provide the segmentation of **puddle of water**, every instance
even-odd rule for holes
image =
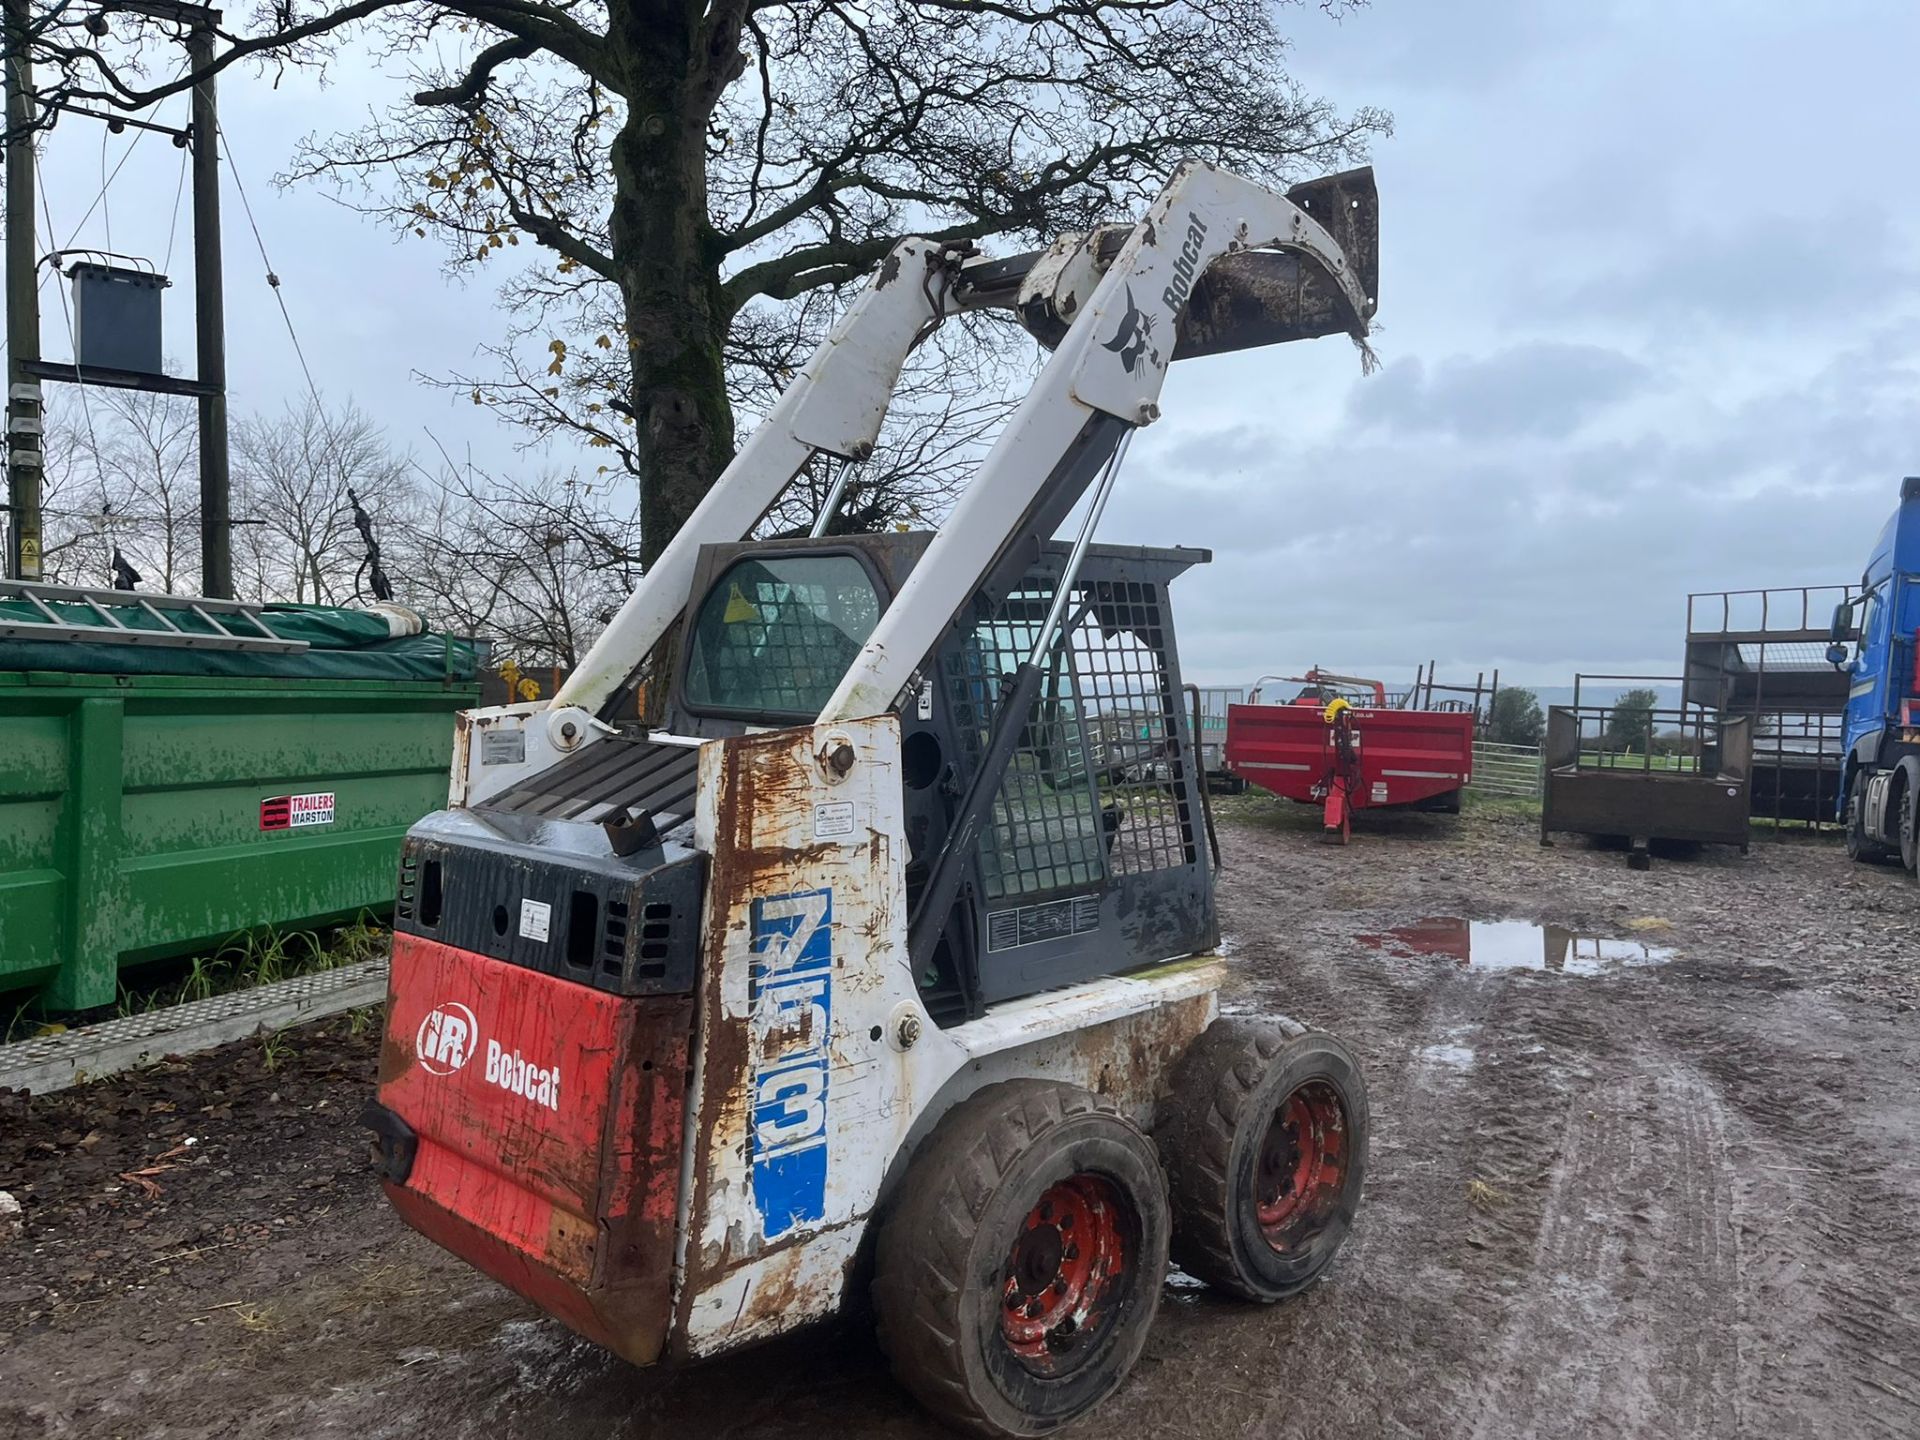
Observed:
[[[1419,1052],[1419,1058],[1428,1062],[1458,1069],[1471,1069],[1477,1054],[1472,1048],[1457,1044],[1436,1044],[1424,1048]]]
[[[1407,957],[1428,956],[1453,960],[1463,968],[1478,970],[1534,969],[1577,975],[1592,975],[1616,968],[1658,965],[1672,959],[1673,949],[1636,940],[1623,940],[1577,933],[1564,927],[1523,920],[1470,921],[1454,917],[1431,917],[1356,938],[1371,948]]]

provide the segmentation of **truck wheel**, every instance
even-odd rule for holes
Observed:
[[[1219,1289],[1249,1300],[1270,1303],[1303,1290],[1325,1271],[1350,1228],[1365,1174],[1370,1109],[1357,1060],[1344,1042],[1291,1021],[1263,1022],[1234,1017],[1216,1020],[1189,1049],[1175,1069],[1171,1100],[1157,1134],[1167,1162],[1174,1219],[1173,1258],[1184,1270]]]
[[[1864,863],[1881,862],[1888,858],[1891,849],[1883,842],[1867,835],[1864,824],[1865,792],[1868,774],[1864,769],[1856,772],[1850,789],[1846,814],[1845,835],[1846,851],[1850,859]]]
[[[1920,861],[1920,835],[1916,835],[1916,805],[1915,786],[1910,782],[1902,786],[1898,814],[1900,860],[1905,870],[1910,874],[1915,874]]]
[[[913,1162],[877,1238],[874,1292],[881,1344],[900,1383],[941,1420],[978,1436],[1021,1437],[1047,1433],[1093,1409],[1119,1386],[1139,1356],[1154,1317],[1166,1271],[1170,1222],[1164,1179],[1151,1141],[1109,1101],[1069,1085],[1018,1079],[987,1087],[949,1111]]]

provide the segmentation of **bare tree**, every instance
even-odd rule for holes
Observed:
[[[780,346],[776,306],[861,278],[904,232],[960,243],[997,235],[1025,242],[1135,211],[1179,158],[1198,155],[1274,180],[1352,160],[1389,121],[1373,109],[1345,115],[1290,80],[1275,0],[703,0],[261,0],[215,62],[322,63],[337,36],[357,30],[384,63],[406,70],[410,92],[356,133],[311,141],[293,174],[334,180],[399,231],[442,241],[454,271],[473,270],[529,239],[542,258],[505,282],[512,332],[496,356],[505,373],[472,379],[474,397],[539,433],[573,430],[638,481],[642,560],[656,556],[733,452],[730,369]],[[91,34],[92,7],[33,0],[33,46],[54,98],[133,111],[194,83],[150,79],[167,23],[112,10],[110,39]]]
[[[182,398],[135,391],[100,391],[88,397],[62,387],[52,392],[45,449],[49,467],[43,505],[48,524],[43,563],[49,580],[101,587],[111,582],[116,551],[152,590],[175,591],[194,586],[199,579],[197,457],[197,431],[192,403]]]
[[[629,592],[639,573],[636,530],[630,498],[618,498],[607,483],[552,471],[523,481],[470,472],[451,465],[425,480],[426,497],[406,535],[395,537],[397,595],[447,632],[491,636],[497,658],[525,665],[574,666]]]
[[[101,461],[89,438],[89,428],[77,405],[69,402],[64,387],[51,387],[43,417],[42,568],[46,582],[74,586],[102,586],[110,579],[110,547],[106,540],[102,508],[112,503]]]
[[[409,461],[391,450],[381,429],[350,401],[331,409],[314,397],[275,416],[247,416],[232,426],[231,445],[234,494],[236,579],[242,592],[306,603],[341,604],[354,601],[362,553],[346,491],[351,487],[380,524],[404,525],[414,498]]]

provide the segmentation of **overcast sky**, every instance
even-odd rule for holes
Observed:
[[[1839,582],[1856,577],[1904,473],[1920,472],[1920,187],[1915,186],[1920,8],[1898,3],[1507,4],[1377,0],[1344,22],[1290,10],[1296,76],[1344,105],[1392,110],[1397,132],[1375,150],[1382,214],[1379,374],[1365,380],[1344,338],[1185,363],[1172,372],[1159,421],[1137,443],[1101,538],[1212,547],[1216,560],[1178,583],[1175,603],[1188,677],[1223,683],[1316,663],[1402,682],[1431,657],[1446,677],[1499,667],[1504,679],[1560,685],[1577,669],[1670,673],[1677,665],[1688,590]],[[236,74],[224,84],[223,111],[236,159],[318,384],[332,399],[352,395],[404,449],[431,450],[425,431],[498,462],[513,443],[486,415],[410,379],[462,368],[498,329],[489,286],[448,284],[430,242],[401,243],[310,189],[271,188],[300,134],[351,126],[391,83],[344,73],[328,88]],[[235,409],[273,409],[305,387],[232,189],[226,199],[231,374]],[[181,155],[149,136],[112,189],[115,248],[163,256]],[[100,186],[99,128],[68,121],[46,159],[50,208],[62,243]],[[168,349],[192,366],[185,208],[175,244]],[[65,321],[50,286],[43,300],[47,354],[63,354]],[[105,243],[98,214],[82,240]]]

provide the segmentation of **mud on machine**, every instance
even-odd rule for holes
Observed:
[[[1348,1231],[1367,1159],[1367,1099],[1355,1058],[1339,1040],[1284,1019],[1215,1018],[1222,979],[1201,773],[1181,696],[1168,587],[1206,552],[1090,543],[1132,430],[1151,422],[1172,359],[1344,332],[1363,345],[1375,304],[1377,209],[1371,172],[1351,171],[1275,194],[1207,165],[1185,165],[1142,219],[998,262],[912,238],[898,244],[553,701],[461,716],[448,808],[416,825],[405,845],[378,1097],[368,1108],[386,1193],[409,1224],[637,1365],[708,1358],[827,1316],[867,1289],[900,1382],[947,1422],[982,1435],[1038,1435],[1082,1414],[1114,1391],[1142,1349],[1169,1262],[1256,1303],[1283,1299],[1319,1277]],[[906,354],[948,312],[1007,307],[1053,353],[938,533],[742,540],[816,452],[856,463],[870,452]],[[679,659],[662,725],[642,733],[609,724],[659,642],[672,636]]]

